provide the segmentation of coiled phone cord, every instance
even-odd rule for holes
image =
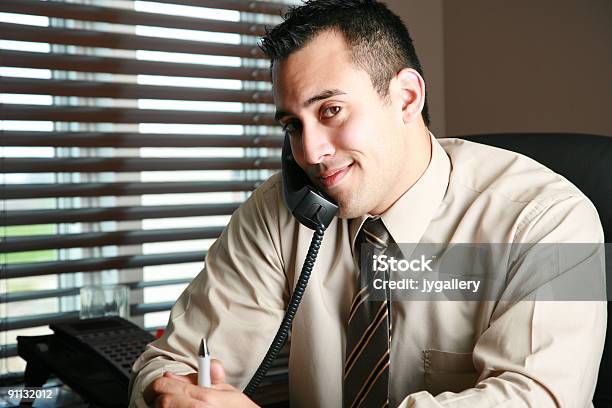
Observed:
[[[297,283],[291,298],[284,317],[273,341],[261,364],[251,379],[244,392],[247,396],[251,398],[255,390],[269,369],[272,363],[279,353],[286,340],[294,318],[306,288],[307,284],[315,263],[325,230],[325,226],[318,226],[315,231]]]

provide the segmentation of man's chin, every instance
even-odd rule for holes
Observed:
[[[348,219],[355,218],[367,213],[367,210],[364,210],[364,204],[357,198],[359,194],[352,191],[347,191],[347,189],[339,189],[330,192],[326,191],[326,194],[339,206],[336,216],[339,218],[343,218]]]
[[[354,205],[354,203],[349,203],[340,201],[338,204],[339,208],[337,214],[338,218],[346,219],[350,219],[360,217],[368,212]]]
[[[360,217],[367,213],[356,211],[345,211],[339,210],[337,214],[337,217],[341,219],[352,219]]]

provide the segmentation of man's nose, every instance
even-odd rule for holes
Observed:
[[[325,156],[333,155],[334,151],[334,147],[331,141],[331,135],[321,126],[315,126],[310,128],[304,127],[302,135],[302,143],[304,158],[307,164],[317,164],[321,162]]]

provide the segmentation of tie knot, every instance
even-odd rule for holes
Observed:
[[[382,218],[370,218],[365,221],[362,227],[363,237],[363,242],[371,244],[381,250],[386,249],[390,242],[390,236],[388,232],[381,219]]]

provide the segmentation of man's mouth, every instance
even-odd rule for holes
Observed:
[[[352,164],[339,168],[327,171],[323,173],[319,177],[323,186],[327,188],[331,188],[340,183],[340,182],[346,175],[350,171]]]

